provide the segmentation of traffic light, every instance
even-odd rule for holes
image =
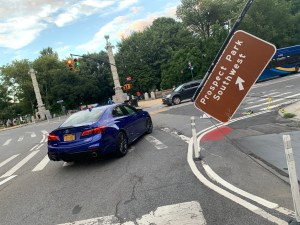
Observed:
[[[69,67],[70,71],[74,71],[73,62],[73,60],[72,59],[68,59],[67,63]]]
[[[123,85],[122,89],[125,90],[131,89],[132,85],[133,84],[126,84],[124,85]]]
[[[74,61],[74,67],[75,71],[79,71],[79,63],[77,58],[75,58]]]

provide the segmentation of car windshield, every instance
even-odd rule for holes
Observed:
[[[174,91],[175,92],[179,91],[182,87],[184,85],[181,85],[177,87]]]
[[[81,111],[74,114],[69,117],[60,127],[66,127],[78,125],[88,124],[96,122],[100,117],[102,115],[106,108],[104,107],[101,107],[97,108],[93,108]]]

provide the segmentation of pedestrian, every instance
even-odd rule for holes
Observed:
[[[110,105],[114,103],[110,97],[108,100],[108,104]]]
[[[140,100],[141,94],[138,90],[137,92],[137,96],[138,102]]]

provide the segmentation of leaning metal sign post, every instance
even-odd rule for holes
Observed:
[[[266,67],[276,51],[276,47],[269,43],[250,34],[240,30],[240,31],[235,32],[222,54],[219,60],[215,66],[195,100],[195,106],[221,122],[228,122],[234,114],[252,86]]]

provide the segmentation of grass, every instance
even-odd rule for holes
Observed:
[[[283,116],[285,118],[292,118],[296,116],[295,114],[291,113],[284,113]]]

